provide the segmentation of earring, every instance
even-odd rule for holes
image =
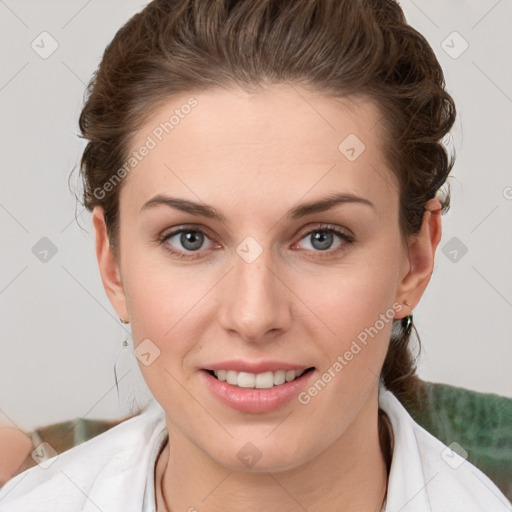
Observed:
[[[407,336],[410,335],[412,329],[413,323],[413,316],[411,312],[410,314],[403,318],[402,318],[401,322],[402,328],[404,332]]]

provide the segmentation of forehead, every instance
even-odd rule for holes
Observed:
[[[129,194],[131,203],[141,204],[152,194],[177,191],[190,198],[220,196],[222,189],[230,193],[229,202],[235,202],[234,191],[246,207],[248,199],[284,200],[283,193],[289,194],[290,201],[315,192],[340,191],[372,196],[378,203],[379,196],[397,194],[396,180],[388,168],[383,152],[379,109],[374,103],[364,98],[336,98],[284,83],[254,92],[216,88],[205,91],[174,96],[156,110],[135,135],[130,144],[130,152],[140,153],[145,146],[150,148],[128,175],[121,196]]]

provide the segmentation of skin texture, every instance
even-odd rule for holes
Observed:
[[[251,94],[238,89],[216,89],[175,97],[156,111],[133,139],[132,148],[139,148],[156,127],[192,95],[199,103],[127,176],[120,192],[120,261],[116,261],[109,245],[101,208],[93,210],[97,256],[104,288],[119,316],[131,322],[135,347],[148,338],[161,352],[149,366],[139,364],[148,386],[165,411],[170,440],[157,465],[157,479],[169,510],[248,511],[325,511],[380,510],[386,483],[386,471],[378,440],[378,379],[390,338],[391,320],[307,406],[295,400],[272,412],[255,414],[239,412],[223,404],[204,385],[200,369],[231,358],[252,361],[277,360],[315,368],[308,381],[312,384],[351,346],[351,342],[390,308],[398,319],[405,316],[416,306],[430,278],[441,232],[439,203],[435,199],[424,216],[421,232],[405,241],[399,229],[397,181],[386,162],[381,145],[382,134],[377,107],[363,98],[337,99],[284,83]],[[224,222],[182,212],[163,205],[140,212],[143,204],[159,193],[211,205],[226,217]],[[296,205],[317,200],[335,192],[352,194],[371,202],[372,206],[351,202],[295,220],[285,214]],[[195,252],[180,244],[180,234],[160,244],[158,238],[185,224],[206,234],[203,245]],[[312,237],[324,222],[354,237],[351,244],[334,234],[330,248],[321,251]],[[337,147],[349,134],[355,134],[365,145],[365,150],[352,162]],[[235,250],[248,235],[262,247],[262,254],[249,264]],[[261,460],[248,469],[236,455],[248,441],[261,452]],[[194,258],[181,259],[165,250],[165,244]]]
[[[25,459],[33,449],[32,442],[30,438],[22,431],[15,427],[7,426],[0,426],[0,486],[3,485],[16,474]]]

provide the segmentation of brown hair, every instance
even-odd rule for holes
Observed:
[[[443,73],[432,49],[423,36],[407,24],[401,8],[392,0],[154,0],[120,29],[106,49],[100,65],[88,87],[88,96],[79,121],[82,136],[89,141],[81,159],[84,206],[89,210],[98,205],[103,207],[110,241],[117,258],[119,193],[123,183],[112,187],[112,177],[125,163],[129,154],[131,138],[158,106],[175,94],[204,90],[210,86],[241,87],[247,90],[279,82],[299,84],[334,97],[367,97],[376,103],[382,113],[385,151],[390,167],[398,178],[400,203],[399,222],[404,239],[420,229],[425,204],[445,182],[453,164],[441,141],[454,123],[456,105],[445,90]],[[395,321],[390,345],[381,376],[386,386],[405,403],[416,404],[422,389],[415,373],[415,360],[409,347],[410,331],[399,321]]]

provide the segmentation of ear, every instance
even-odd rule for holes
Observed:
[[[395,318],[402,318],[408,315],[416,306],[419,302],[430,280],[433,271],[435,251],[440,241],[442,232],[441,221],[441,204],[436,197],[427,202],[425,206],[426,210],[423,216],[421,229],[418,233],[410,237],[408,243],[408,261],[406,265],[405,274],[399,286],[397,293],[397,299],[401,304],[406,303],[402,310],[396,314]]]
[[[102,281],[105,291],[112,305],[116,311],[119,317],[125,321],[129,321],[126,303],[126,298],[124,288],[122,282],[119,263],[115,257],[108,237],[104,216],[103,207],[97,206],[93,208],[92,217],[95,232],[96,248],[96,254]]]

